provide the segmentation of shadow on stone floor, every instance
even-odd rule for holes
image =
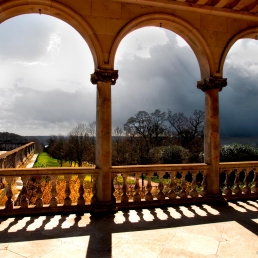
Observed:
[[[26,217],[16,218],[0,219],[0,245],[16,242],[38,241],[46,239],[50,239],[78,237],[86,236],[89,238],[87,251],[85,255],[86,258],[99,256],[100,257],[111,257],[113,243],[112,242],[112,234],[130,232],[175,228],[198,225],[235,221],[252,233],[258,236],[258,228],[257,224],[254,220],[258,220],[258,201],[247,201],[243,202],[236,202],[221,206],[203,205],[182,206],[174,207],[120,211],[118,213],[101,217],[95,217],[88,214],[79,215]],[[102,251],[103,255],[98,256]]]

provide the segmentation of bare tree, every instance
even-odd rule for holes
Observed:
[[[193,114],[193,116],[187,117],[182,113],[175,113],[173,114],[169,109],[167,119],[171,126],[171,129],[173,137],[177,140],[177,144],[183,146],[183,147],[188,149],[192,152],[197,152],[195,153],[202,151],[203,147],[204,125],[204,112],[200,110],[195,110]]]
[[[159,144],[159,143],[163,138],[160,136],[164,136],[165,132],[166,132],[167,128],[165,124],[166,120],[166,113],[161,111],[157,109],[153,113],[149,113],[145,111],[139,111],[135,116],[128,119],[124,126],[124,130],[126,131],[126,135],[131,137],[131,144],[134,145],[133,152],[131,156],[133,160],[133,154],[137,153],[136,162],[139,164],[147,164],[150,162],[149,155],[149,150],[155,146]]]
[[[52,157],[58,160],[59,163],[62,168],[62,166],[64,161],[67,160],[67,150],[68,152],[67,145],[67,138],[61,135],[57,136],[51,136],[48,141],[48,154]]]
[[[95,164],[95,155],[96,139],[96,123],[94,120],[93,122],[88,125],[90,126],[87,126],[87,132],[89,136],[89,143],[87,155],[87,161],[92,164]]]
[[[153,145],[153,140],[154,138],[156,142],[157,141],[159,136],[163,134],[166,130],[166,124],[165,126],[166,117],[166,113],[162,112],[158,109],[153,112],[149,114],[149,113],[145,111],[140,111],[133,117],[129,118],[125,124],[124,125],[124,129],[128,135],[138,136],[142,136],[143,138],[148,140],[149,144]]]
[[[81,167],[83,162],[83,158],[87,155],[87,152],[89,148],[89,144],[90,140],[89,136],[87,132],[88,129],[86,124],[80,123],[70,132],[69,137],[69,143],[70,147],[69,148],[70,150],[73,154],[75,161],[78,162],[78,166]]]
[[[112,145],[112,164],[115,165],[125,165],[127,161],[126,156],[127,150],[126,143],[125,132],[121,127],[117,127],[113,130]]]

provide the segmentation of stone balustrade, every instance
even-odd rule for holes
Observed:
[[[44,168],[34,169],[0,169],[0,177],[6,178],[3,184],[4,188],[0,189],[0,217],[9,216],[54,214],[94,212],[94,205],[102,205],[97,200],[98,185],[97,182],[101,170],[96,168]],[[218,196],[214,197],[208,190],[210,165],[202,164],[149,165],[133,166],[115,166],[110,168],[110,175],[112,179],[112,201],[118,209],[122,209],[156,207],[179,205],[189,205],[201,203],[210,203],[218,201]],[[258,162],[237,162],[233,163],[220,163],[220,177],[217,181],[220,186],[221,191],[220,195],[222,201],[240,200],[247,199],[258,199],[258,174],[256,170]]]
[[[210,167],[205,164],[181,164],[179,165],[154,165],[134,166],[114,167],[111,169],[114,189],[114,195],[116,199],[116,205],[120,208],[154,207],[161,206],[202,203],[206,201],[207,193],[207,181],[206,176]]]
[[[223,198],[229,201],[233,200],[252,199],[258,199],[258,174],[257,170],[258,166],[258,162],[230,162],[226,163],[220,163],[220,187]]]
[[[53,214],[84,212],[88,212],[92,210],[92,206],[96,193],[96,180],[98,172],[98,169],[92,168],[45,168],[33,169],[4,169],[0,170],[0,177],[5,177],[4,189],[0,190],[0,208],[0,216],[20,215]],[[22,186],[21,191],[17,194],[17,180],[22,182],[18,184]]]
[[[20,166],[25,163],[26,163],[27,159],[34,154],[35,148],[35,143],[33,142],[31,142],[29,143],[17,148],[10,151],[5,152],[4,154],[0,155],[0,169],[7,168],[16,168]]]

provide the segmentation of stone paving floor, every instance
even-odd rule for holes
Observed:
[[[33,156],[29,161],[26,167],[27,168],[32,168],[37,159],[38,155],[39,154],[34,154]]]
[[[227,206],[198,205],[150,209],[120,211],[113,215],[108,215],[101,218],[94,218],[90,214],[78,215],[29,217],[0,219],[0,257],[9,258],[34,257],[61,258],[118,257],[157,257],[161,258],[174,257],[207,257],[211,258],[216,257],[236,257],[258,258],[258,201],[241,202],[231,203]]]

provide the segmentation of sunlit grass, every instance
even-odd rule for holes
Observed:
[[[35,163],[33,167],[35,168],[44,167],[61,167],[60,163],[59,163],[58,159],[55,159],[49,156],[46,152],[43,152],[39,154]],[[71,163],[67,161],[63,161],[62,166],[63,167],[78,167],[78,165],[74,162]]]

